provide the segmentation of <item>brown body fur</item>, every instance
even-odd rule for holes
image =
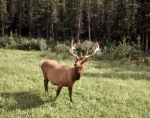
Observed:
[[[42,63],[41,68],[43,73],[44,79],[45,92],[46,90],[48,93],[48,81],[49,81],[53,84],[58,86],[56,95],[55,100],[59,94],[62,87],[64,86],[68,87],[70,99],[71,103],[72,101],[72,87],[76,80],[79,80],[81,75],[82,75],[83,69],[83,65],[79,65],[81,66],[77,68],[73,67],[66,66],[62,66],[56,63],[55,61],[51,60],[46,60]]]

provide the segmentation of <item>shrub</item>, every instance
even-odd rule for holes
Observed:
[[[137,43],[136,45],[133,41],[132,43],[132,47],[129,53],[129,56],[130,60],[138,65],[140,64],[138,63],[143,63],[145,60],[146,59],[145,56],[144,51],[143,53],[141,49],[141,45],[140,41],[141,43],[141,39],[139,35],[137,38]]]
[[[58,41],[57,44],[55,47],[55,51],[58,55],[60,59],[61,58],[62,60],[62,58],[66,58],[70,55],[69,52],[69,46],[64,45],[66,44],[60,44]]]
[[[16,42],[14,40],[13,34],[11,30],[10,35],[8,39],[10,39],[8,41],[10,46],[12,44],[16,44]]]
[[[42,51],[47,49],[47,44],[46,40],[43,39],[39,39],[37,43],[39,49],[42,50]]]
[[[116,52],[116,48],[115,43],[112,43],[108,48],[106,45],[102,51],[102,54],[100,58],[102,59],[106,59],[111,60],[115,59]]]
[[[80,53],[80,51],[83,55],[86,54],[87,50],[89,54],[93,52],[94,49],[93,48],[95,47],[95,43],[91,42],[92,41],[85,40],[84,42],[77,44],[76,49],[76,51]],[[79,54],[78,53],[78,55],[79,55]]]
[[[32,39],[22,38],[20,44],[19,45],[19,49],[26,50],[46,50],[47,48],[47,44],[45,40],[43,39]]]
[[[105,47],[103,51],[101,56],[103,57],[101,58],[108,59],[112,59],[116,60],[116,59],[122,62],[127,61],[129,61],[137,64],[138,65],[140,64],[138,63],[143,63],[143,62],[147,63],[147,61],[145,61],[146,57],[145,59],[145,54],[142,52],[141,47],[140,40],[141,40],[139,36],[137,38],[137,44],[136,44],[133,42],[132,41],[132,46],[127,43],[126,44],[126,39],[127,38],[123,37],[123,41],[122,43],[120,42],[118,46],[115,46],[114,42],[108,49],[105,45]]]
[[[115,59],[119,59],[121,61],[127,61],[129,56],[129,52],[131,51],[131,45],[130,47],[128,43],[126,43],[126,39],[127,38],[123,37],[123,41],[121,44],[121,41],[117,47],[116,46],[115,53]]]
[[[4,37],[0,37],[0,48],[5,48],[7,44],[8,46],[9,43],[9,39],[8,41],[9,37],[7,36],[2,36]]]

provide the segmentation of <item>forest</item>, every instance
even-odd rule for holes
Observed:
[[[150,0],[0,0],[0,118],[150,118]],[[43,60],[53,60],[63,66],[72,67],[72,70],[66,69],[56,72],[58,75],[63,72],[61,79],[63,79],[64,75],[68,71],[72,74],[75,60],[69,51],[70,47],[70,42],[73,38],[75,44],[76,44],[74,52],[80,57],[83,65],[83,59],[82,54],[96,54],[84,64],[84,69],[82,77],[74,84],[72,96],[73,103],[70,103],[68,93],[68,88],[63,88],[57,100],[55,101],[57,86],[52,85],[49,81],[49,93],[46,93],[44,89],[43,76],[40,66],[43,62]],[[99,42],[99,51],[94,52],[95,42]],[[79,74],[73,75],[80,76]]]
[[[2,37],[11,35],[11,33],[16,34],[21,37],[27,37],[42,38],[46,40],[52,39],[55,41],[64,41],[74,39],[77,43],[80,39],[84,40],[95,41],[99,41],[104,45],[108,45],[115,42],[117,46],[119,42],[123,42],[124,37],[129,45],[133,42],[137,43],[137,37],[139,36],[141,40],[140,42],[142,46],[142,51],[148,53],[150,45],[149,39],[150,39],[150,0],[1,0],[0,3],[0,36]]]

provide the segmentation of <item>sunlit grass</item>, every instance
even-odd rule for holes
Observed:
[[[91,59],[85,63],[84,67],[84,71],[83,75],[80,80],[75,83],[73,90],[73,104],[69,102],[68,89],[64,87],[61,92],[57,100],[53,101],[55,96],[57,87],[49,83],[49,94],[44,93],[43,78],[41,70],[39,66],[43,59],[52,59],[63,65],[68,65],[72,66],[74,62],[73,58],[69,58],[68,60],[63,60],[59,59],[55,53],[47,52],[26,51],[10,50],[6,50],[0,49],[0,118],[19,118],[23,117],[42,118],[98,118],[102,117],[105,118],[125,118],[129,117],[134,118],[150,118],[150,67],[142,65],[137,66],[133,64],[129,63],[122,63],[115,61],[104,61],[95,59]]]

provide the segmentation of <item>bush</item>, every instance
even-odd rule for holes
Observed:
[[[69,51],[69,46],[64,45],[66,44],[60,44],[58,41],[57,44],[55,47],[55,51],[58,55],[58,57],[62,59],[63,58],[68,58],[69,54],[70,56]]]
[[[10,49],[14,49],[29,50],[46,50],[47,48],[47,44],[46,40],[42,39],[32,39],[34,38],[30,39],[30,38],[28,39],[24,37],[20,37],[16,35],[15,38],[12,33],[13,32],[10,32],[10,36],[6,36],[0,37],[0,48]]]
[[[89,55],[91,53],[92,53],[94,49],[95,45],[96,44],[90,41],[86,40],[84,42],[77,44],[76,49],[77,52],[80,53],[84,54],[82,55],[86,54],[87,50]],[[78,54],[78,55],[79,55],[80,54]]]
[[[47,48],[47,44],[45,40],[43,39],[29,39],[31,40],[24,38],[22,38],[20,43],[19,46],[20,44],[19,49],[26,50],[46,50]]]
[[[103,59],[112,59],[116,60],[116,59],[122,62],[127,61],[135,63],[136,63],[138,66],[140,62],[141,63],[145,62],[145,55],[142,51],[141,48],[140,39],[141,41],[140,37],[137,37],[137,43],[136,45],[133,41],[132,44],[132,46],[127,43],[126,44],[126,39],[127,38],[123,37],[123,41],[122,43],[120,42],[118,46],[115,46],[115,44],[112,44],[108,49],[105,45],[104,51],[103,49],[102,55],[101,55]]]
[[[132,48],[129,53],[129,58],[130,60],[138,65],[140,64],[138,63],[144,63],[146,58],[145,59],[145,55],[143,51],[142,53],[141,46],[142,48],[140,41],[141,43],[141,39],[139,35],[137,38],[137,43],[136,45],[133,41],[132,44]]]
[[[42,39],[39,39],[37,43],[39,49],[42,51],[47,49],[47,44],[46,40]]]
[[[115,53],[115,57],[114,55],[115,59],[118,59],[123,62],[128,60],[129,54],[129,53],[131,50],[131,45],[130,47],[128,43],[126,43],[126,39],[127,38],[123,37],[123,42],[122,43],[120,42],[118,46],[116,48]]]
[[[14,39],[13,34],[12,36],[12,32],[10,36],[6,36],[0,37],[0,48],[11,49],[18,49],[18,45]]]
[[[8,46],[9,43],[9,37],[7,36],[2,36],[4,37],[0,37],[0,48],[5,48],[7,44]]]
[[[111,60],[115,59],[116,52],[116,48],[115,44],[111,44],[109,47],[109,49],[106,45],[102,51],[102,54],[100,58],[102,59],[106,59]]]

